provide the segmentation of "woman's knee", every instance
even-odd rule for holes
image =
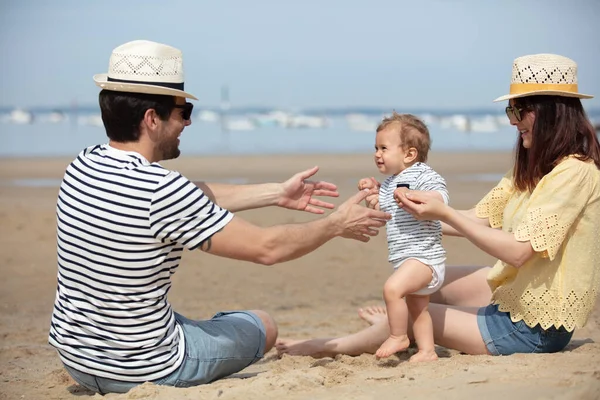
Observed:
[[[264,353],[266,354],[274,345],[278,335],[278,329],[277,325],[275,321],[267,312],[260,310],[252,310],[252,312],[260,318],[265,328],[266,337],[266,341]]]
[[[443,287],[437,292],[431,295],[431,302],[441,304],[457,306],[486,306],[489,302],[491,298],[491,291],[487,282],[487,277],[490,267],[472,266],[447,267]]]

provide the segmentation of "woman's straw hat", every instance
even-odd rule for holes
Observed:
[[[143,93],[183,97],[198,100],[195,96],[184,91],[183,59],[181,51],[173,47],[150,41],[139,40],[126,43],[114,49],[110,57],[108,73],[95,75],[93,78],[97,86],[107,90],[126,92]]]
[[[577,79],[577,64],[569,58],[553,54],[537,54],[516,58],[513,63],[512,76],[509,94],[498,98],[493,101],[496,102],[527,96],[540,95],[550,95],[572,97],[583,99],[593,98],[593,96],[579,93]]]

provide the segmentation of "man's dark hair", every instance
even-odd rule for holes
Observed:
[[[108,139],[118,142],[136,142],[139,138],[139,127],[145,113],[149,109],[154,109],[161,120],[165,121],[169,119],[171,113],[176,103],[174,96],[124,92],[106,90],[102,90],[99,95],[99,102],[102,118]]]

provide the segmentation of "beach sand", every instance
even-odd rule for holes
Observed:
[[[598,305],[585,328],[577,330],[570,345],[561,353],[544,355],[470,356],[438,347],[439,361],[432,363],[408,364],[406,354],[381,361],[370,355],[355,357],[342,356],[317,360],[307,357],[277,357],[273,350],[260,362],[229,378],[204,386],[182,389],[144,384],[123,395],[108,394],[106,399],[248,399],[305,399],[389,399],[581,399],[600,398],[600,309]],[[235,309],[263,309],[272,314],[279,324],[280,338],[305,338],[348,334],[367,325],[357,317],[356,308],[381,304],[383,283],[390,273],[384,230],[368,244],[336,238],[313,253],[297,260],[270,267],[219,258],[199,252],[186,252],[168,297],[176,310],[190,318],[208,318],[217,311]],[[8,185],[10,181],[24,179],[45,179],[58,183],[70,159],[1,159],[0,164],[0,307],[0,399],[71,399],[100,398],[75,383],[62,368],[56,352],[46,343],[56,284],[55,205],[58,187],[19,187]],[[242,157],[184,157],[163,164],[195,180],[246,183],[285,180],[294,173],[315,165],[322,167],[317,178],[337,183],[341,196],[336,205],[355,192],[358,178],[371,175],[380,179],[369,154],[357,155],[322,155]],[[462,209],[472,207],[510,167],[511,157],[509,153],[433,153],[429,163],[447,179],[453,207]],[[473,264],[491,265],[494,260],[463,239],[444,238],[449,265]],[[311,220],[315,215],[274,208],[239,213],[243,218],[262,226]]]

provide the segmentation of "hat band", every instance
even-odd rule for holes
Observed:
[[[565,92],[578,93],[578,84],[550,84],[528,83],[514,83],[510,85],[510,94],[520,94],[533,92],[540,91],[556,91]]]
[[[184,91],[184,83],[158,82],[142,81],[124,80],[120,79],[112,78],[108,76],[106,81],[114,82],[134,84],[138,84],[149,85],[164,87]]]

